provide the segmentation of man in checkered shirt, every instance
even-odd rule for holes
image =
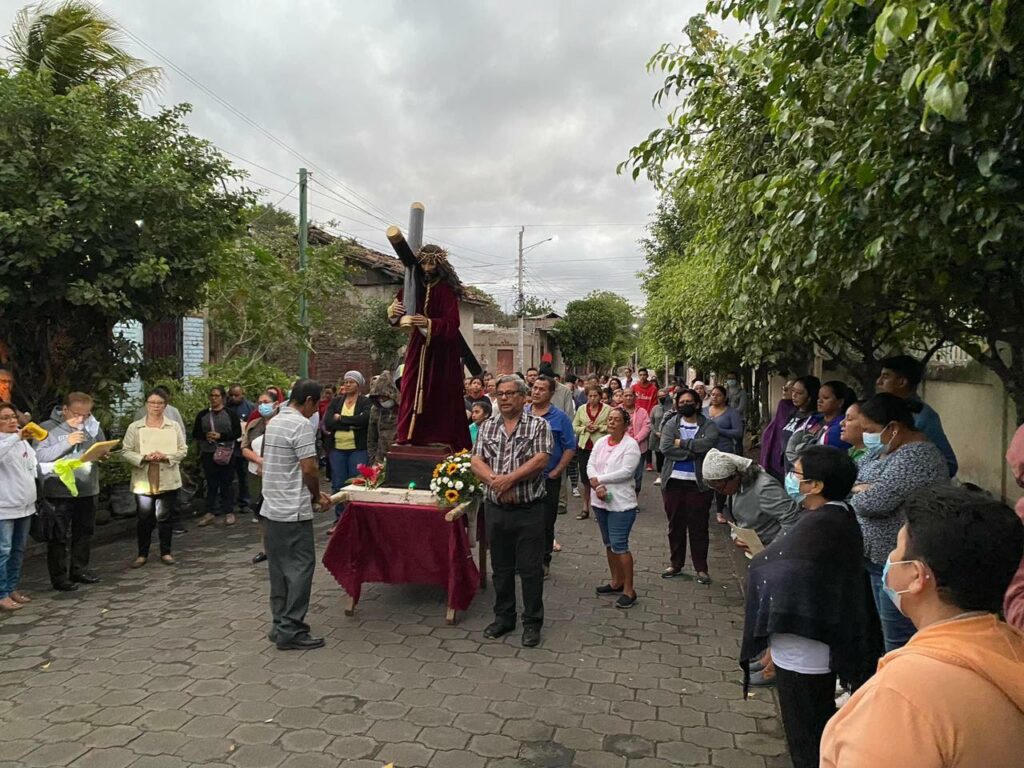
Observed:
[[[516,628],[516,604],[515,573],[519,572],[523,595],[523,647],[533,647],[539,644],[543,615],[543,564],[545,544],[544,521],[545,470],[552,447],[552,433],[545,419],[523,412],[529,391],[526,383],[517,376],[508,375],[498,378],[496,392],[499,413],[480,424],[478,439],[473,450],[472,469],[485,485],[485,517],[492,564],[492,579],[495,590],[495,620],[484,631],[485,638],[499,638]]]

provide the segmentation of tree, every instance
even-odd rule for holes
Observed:
[[[534,317],[546,315],[552,312],[554,308],[554,304],[549,300],[537,296],[529,295],[524,295],[524,299],[522,309],[522,314],[526,317]]]
[[[244,357],[254,364],[267,360],[291,360],[296,349],[307,343],[307,329],[300,324],[300,296],[306,295],[310,328],[320,325],[328,306],[348,289],[344,254],[350,243],[338,240],[326,245],[311,245],[308,250],[307,268],[304,273],[298,271],[297,222],[291,214],[268,205],[259,205],[250,210],[249,234],[236,239],[219,262],[216,273],[206,288],[206,303],[219,350],[218,358],[224,362]]]
[[[156,90],[161,78],[161,71],[130,55],[123,47],[123,37],[115,22],[90,3],[79,0],[66,0],[55,8],[49,2],[24,7],[17,16],[9,38],[10,62],[13,68],[35,74],[56,93],[63,95],[77,85],[94,82],[108,84],[113,88],[136,96]]]
[[[953,18],[944,4],[929,2],[796,2],[724,1],[709,3],[709,11],[759,21],[758,32],[735,44],[719,40],[704,19],[693,19],[687,29],[688,47],[665,46],[650,62],[668,73],[656,99],[682,98],[667,127],[654,133],[630,153],[634,175],[645,171],[670,195],[696,199],[695,229],[686,246],[687,255],[704,254],[732,275],[722,282],[723,323],[719,330],[733,347],[756,359],[779,342],[802,340],[827,349],[869,387],[880,352],[923,345],[925,356],[946,338],[964,348],[1001,377],[1024,420],[1024,356],[1007,351],[1024,348],[1024,258],[1018,244],[1024,224],[1019,136],[1024,132],[1024,112],[1017,97],[1022,88],[1021,25],[1005,23],[1005,3],[965,2]]]
[[[634,313],[632,306],[622,297],[609,291],[594,291],[585,298],[567,303],[565,316],[556,323],[553,329],[559,346],[566,360],[574,365],[586,365],[592,362],[608,365],[624,358],[623,351],[628,345],[631,353],[632,347],[625,342],[629,335]]]
[[[351,338],[365,340],[368,344],[374,361],[383,368],[394,371],[399,362],[398,351],[407,343],[408,337],[407,333],[388,322],[387,311],[391,302],[387,299],[368,299],[359,310],[351,327]]]
[[[207,281],[214,275],[229,244],[243,225],[243,210],[251,200],[249,193],[229,191],[241,177],[210,144],[190,135],[183,122],[188,106],[165,109],[152,119],[142,116],[135,102],[117,89],[88,83],[57,95],[29,71],[16,74],[0,73],[0,221],[0,337],[8,345],[22,392],[35,408],[72,389],[87,389],[107,398],[116,394],[135,366],[130,345],[113,336],[113,325],[124,320],[156,321],[193,310],[201,303]]]
[[[491,323],[509,328],[518,322],[518,315],[505,313],[494,298],[484,291],[477,289],[482,296],[486,297],[487,303],[482,306],[478,306],[475,311],[475,321],[482,323]],[[524,295],[523,313],[524,317],[533,317],[545,315],[553,311],[554,305],[549,301],[536,296]]]

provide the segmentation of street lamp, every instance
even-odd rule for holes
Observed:
[[[524,247],[523,238],[526,226],[522,226],[518,234],[518,296],[517,301],[518,329],[518,371],[525,373],[524,350],[524,318],[525,302],[523,289],[524,269],[524,253],[545,243],[555,241],[558,236],[553,236]]]

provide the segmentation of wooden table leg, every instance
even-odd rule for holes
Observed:
[[[486,590],[487,586],[487,548],[484,542],[482,540],[479,544],[478,565],[480,576],[480,586],[481,590]]]
[[[448,606],[446,612],[446,624],[452,625],[456,624],[456,610],[450,606]]]
[[[350,617],[354,615],[355,605],[355,600],[351,596],[347,596],[346,599],[344,612],[345,616],[349,616]]]

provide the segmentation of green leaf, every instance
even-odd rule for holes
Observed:
[[[901,79],[901,90],[906,94],[908,93],[916,87],[916,82],[921,70],[920,65],[915,63],[905,70]]]
[[[992,168],[1000,156],[999,151],[994,149],[988,149],[981,154],[978,160],[977,165],[978,169],[982,176],[987,178],[991,177],[993,173]]]
[[[775,22],[778,18],[781,4],[781,0],[769,0],[767,10],[769,20]]]

